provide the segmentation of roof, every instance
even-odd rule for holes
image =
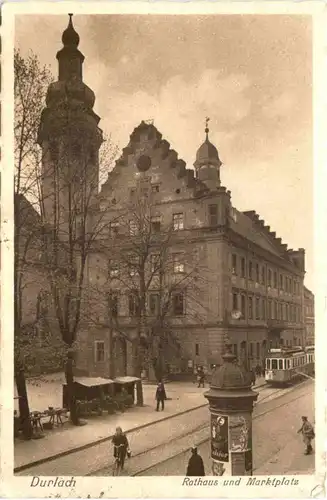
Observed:
[[[123,384],[126,383],[130,383],[135,382],[140,380],[140,378],[129,376],[124,376],[120,377],[116,377],[114,380],[115,383],[119,383]]]
[[[219,157],[217,148],[207,139],[206,139],[204,143],[200,146],[196,154],[196,160],[198,161],[212,159],[219,160]]]
[[[273,254],[279,257],[289,258],[286,251],[283,251],[281,245],[279,244],[264,229],[264,228],[251,219],[248,215],[233,208],[233,214],[235,215],[230,218],[230,227],[233,231],[241,236]]]
[[[33,227],[41,224],[41,218],[39,214],[35,208],[32,204],[24,195],[19,193],[15,193],[14,198],[15,212],[19,214],[19,224],[21,227],[29,225],[33,226]]]
[[[92,387],[104,385],[108,385],[113,383],[113,380],[99,377],[76,377],[75,376],[74,381],[75,382],[86,387]]]
[[[184,177],[187,187],[192,188],[206,189],[206,185],[199,179],[195,175],[195,171],[186,167],[185,161],[178,157],[177,152],[170,147],[170,143],[161,137],[163,136],[153,124],[142,121],[133,131],[130,136],[130,140],[127,146],[123,148],[121,156],[116,160],[114,168],[108,174],[108,179],[102,184],[99,198],[105,193],[108,188],[112,189],[113,180],[120,175],[121,167],[129,165],[129,155],[139,156],[139,150],[144,140],[148,145],[149,149],[161,149],[162,153],[162,157],[165,161],[167,168],[174,168],[177,176],[180,180]],[[218,155],[216,148],[212,145],[216,152],[214,154]],[[216,155],[216,163],[218,162]]]

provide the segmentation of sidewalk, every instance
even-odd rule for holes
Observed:
[[[117,426],[121,425],[126,433],[134,430],[194,409],[198,407],[205,406],[207,402],[203,395],[208,389],[197,388],[195,384],[175,383],[168,383],[166,387],[167,399],[164,412],[155,412],[155,385],[143,385],[144,399],[144,407],[132,407],[124,413],[109,415],[105,414],[101,417],[94,416],[87,419],[88,424],[80,427],[73,426],[68,422],[61,426],[45,433],[45,437],[41,439],[28,441],[15,440],[15,469],[20,468],[39,461],[46,461],[56,456],[61,456],[81,448],[87,447],[98,441],[109,439],[114,433]],[[44,407],[32,405],[32,408],[37,410]]]
[[[44,438],[30,441],[15,440],[14,458],[15,470],[22,470],[33,464],[42,463],[66,455],[75,451],[87,448],[98,442],[100,443],[110,439],[118,425],[122,426],[124,432],[129,433],[156,423],[207,405],[207,401],[203,395],[210,387],[198,388],[196,384],[188,382],[172,382],[166,384],[167,400],[164,412],[155,412],[155,386],[143,384],[144,402],[144,407],[134,407],[121,414],[89,417],[87,425],[80,427],[72,426],[69,422],[46,433]],[[35,386],[37,390],[31,400],[31,409],[40,410],[45,407],[39,386]],[[51,392],[49,397],[49,387],[47,387],[47,398],[53,406],[53,395],[58,399],[60,395],[59,390]],[[262,386],[265,380],[258,380],[255,388]],[[60,375],[56,379],[60,379]]]

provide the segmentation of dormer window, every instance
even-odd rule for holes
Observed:
[[[174,274],[177,274],[184,273],[185,268],[183,260],[183,255],[179,253],[173,255],[173,270]]]
[[[161,217],[159,216],[155,216],[151,217],[151,228],[154,233],[159,233],[161,228]]]
[[[183,230],[184,228],[184,214],[182,213],[177,213],[173,214],[173,229],[174,231]]]
[[[118,264],[112,261],[109,261],[108,269],[108,273],[110,278],[118,278],[119,276],[119,268]]]
[[[232,255],[232,274],[236,275],[237,273],[237,256],[234,252]]]
[[[152,194],[153,193],[158,193],[160,189],[158,184],[153,184],[151,187]]]
[[[119,223],[117,221],[113,221],[109,223],[109,232],[110,236],[113,236],[118,234],[119,230]]]
[[[129,233],[131,236],[135,236],[137,234],[138,230],[138,228],[136,222],[132,220],[130,220],[129,223]]]
[[[209,206],[209,226],[217,226],[218,224],[218,205],[216,204],[212,204],[210,205]]]

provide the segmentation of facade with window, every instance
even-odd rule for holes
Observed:
[[[306,287],[304,287],[304,311],[305,333],[305,341],[306,345],[314,345],[315,341],[315,300],[313,292]]]
[[[17,292],[21,298],[18,305],[19,327],[20,335],[14,338],[17,343],[15,347],[24,360],[24,370],[26,376],[57,372],[62,370],[66,349],[62,341],[52,297],[48,274],[45,268],[47,259],[42,242],[37,233],[42,226],[40,216],[31,203],[22,195],[15,194],[14,202],[19,218],[14,221],[19,227],[19,246],[15,248],[15,257],[19,278],[17,285]],[[63,247],[62,258],[58,267],[58,274],[66,269],[65,253]]]
[[[78,334],[78,354],[76,370],[87,375],[108,376],[112,362],[119,374],[132,374],[132,342],[139,335],[144,345],[150,342],[160,314],[162,327],[168,334],[159,344],[164,344],[164,361],[166,372],[191,371],[196,364],[208,368],[221,363],[226,344],[231,344],[235,353],[251,367],[262,361],[269,346],[279,344],[293,345],[304,342],[304,291],[305,257],[303,249],[290,250],[254,211],[241,212],[232,207],[231,194],[221,183],[221,163],[217,149],[209,140],[209,128],[205,129],[204,141],[194,154],[194,164],[187,166],[153,124],[142,121],[132,132],[128,143],[92,203],[92,209],[88,215],[87,227],[97,227],[100,222],[104,230],[92,243],[92,251],[87,257],[83,287],[85,287],[85,320]],[[98,151],[102,137],[98,124],[100,119],[90,108],[87,113],[87,129],[92,139],[81,137],[80,146],[69,137],[65,138],[71,151],[72,163],[80,165],[81,143],[88,150],[90,163],[88,171],[94,180],[99,178]],[[46,211],[54,217],[54,190],[51,183],[43,185],[46,195]],[[54,144],[52,169],[58,167],[57,137],[47,137],[45,144]],[[41,142],[45,124],[51,114],[42,114]],[[64,207],[68,202],[67,193],[63,190]],[[139,318],[141,310],[144,320],[140,329]]]
[[[99,204],[102,208],[101,217],[107,217],[109,228],[119,236],[108,241],[108,252],[101,252],[104,271],[98,274],[97,286],[119,290],[112,308],[116,317],[113,322],[113,339],[119,339],[119,351],[124,353],[124,365],[128,374],[132,374],[131,355],[131,344],[127,339],[136,335],[138,315],[143,302],[147,314],[143,333],[146,338],[155,322],[165,309],[164,325],[170,331],[176,345],[168,346],[165,360],[167,372],[192,372],[199,364],[207,370],[220,363],[226,344],[230,344],[239,358],[250,367],[263,364],[269,346],[300,344],[304,342],[303,281],[305,269],[304,250],[289,250],[254,211],[240,212],[231,205],[231,193],[221,185],[220,174],[221,164],[217,149],[210,143],[207,131],[205,141],[197,152],[193,170],[188,168],[154,126],[143,122],[132,133],[130,142],[99,193]],[[120,353],[110,350],[108,328],[98,326],[95,334],[89,331],[83,352],[92,352],[93,364],[79,356],[80,367],[84,373],[103,375],[108,372],[110,351],[117,364]],[[151,280],[142,300],[132,288],[139,278],[140,258],[129,257],[126,265],[125,251],[134,251],[138,244],[144,246],[143,228],[148,228],[153,244],[146,258],[145,274]],[[149,214],[123,222],[121,213],[128,210],[126,199],[131,203],[152,205]],[[94,342],[104,341],[104,362],[94,361]],[[88,280],[94,282],[94,263],[91,256],[88,263]],[[102,311],[99,315],[101,325],[106,324],[107,311]],[[160,246],[168,237],[169,243],[164,256]],[[95,252],[94,258],[99,260],[100,254]],[[193,281],[188,278],[193,273]]]
[[[238,319],[229,320],[235,331],[230,330],[231,343],[237,345],[240,355],[250,367],[254,367],[258,364],[262,364],[269,347],[306,345],[303,308],[304,298],[304,287],[303,282],[305,269],[304,250],[291,250],[276,237],[259,217],[255,211],[237,212],[230,225],[230,242],[231,254],[229,258],[229,265],[231,273],[231,284],[232,288],[230,306],[234,310],[237,303],[239,312]]]

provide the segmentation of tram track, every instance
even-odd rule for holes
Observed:
[[[127,431],[132,450],[132,456],[128,463],[132,475],[140,475],[158,464],[158,454],[165,461],[188,450],[193,443],[206,442],[209,438],[208,411],[208,402],[194,408],[186,410],[178,414],[167,415],[163,418],[152,423],[148,423],[138,428]],[[54,475],[107,476],[111,474],[108,464],[108,452],[110,455],[110,436],[74,450],[69,450],[56,457],[52,457],[46,461],[30,463],[18,468],[14,471],[16,475]],[[254,418],[260,417],[262,413],[255,413],[272,404],[275,405],[274,401],[302,384],[288,388],[275,389],[266,385],[259,386],[256,390],[259,397],[254,409]]]
[[[130,461],[131,471],[128,475],[132,477],[141,476],[157,466],[165,463],[177,457],[186,453],[194,442],[199,446],[210,440],[210,424],[206,421],[205,423],[183,433],[176,438],[171,438],[164,442],[152,446],[133,455]],[[269,387],[265,386],[259,392],[259,400],[254,409],[253,420],[259,419],[281,407],[285,406],[302,397],[302,395],[299,395],[286,401],[276,405],[275,402],[280,398],[289,394],[296,389],[300,389],[303,385],[308,384],[308,380],[306,380],[288,388],[281,388],[271,393]],[[91,471],[86,476],[99,475],[108,475],[110,468],[106,467],[101,469]],[[261,404],[268,405],[272,404],[271,408],[264,409],[260,412],[259,408]],[[151,462],[151,465],[137,466],[142,460],[145,464]],[[168,456],[158,461],[156,457],[166,455]],[[260,398],[260,395],[265,393],[267,389],[270,393]],[[169,448],[174,448],[175,451],[172,455]]]
[[[142,476],[145,472],[149,472],[150,470],[171,460],[186,453],[190,448],[189,444],[185,448],[181,450],[177,453],[167,458],[149,466],[130,474],[131,477]],[[259,419],[281,407],[286,406],[299,399],[304,396],[301,394],[293,398],[262,412],[258,414],[254,414],[253,421]],[[210,441],[210,425],[206,424],[203,428],[208,431],[208,435],[200,441],[197,441],[197,447],[205,443]],[[280,389],[277,393],[284,392],[284,395],[289,394],[290,391],[285,394],[285,389]],[[298,383],[294,388],[301,386],[307,381]],[[156,448],[159,450],[163,445],[159,445],[153,448],[152,451]],[[272,399],[273,402],[277,398],[284,396],[282,395]],[[265,398],[261,399],[260,403],[266,398],[270,397],[270,395]],[[191,435],[192,431],[188,434]]]

